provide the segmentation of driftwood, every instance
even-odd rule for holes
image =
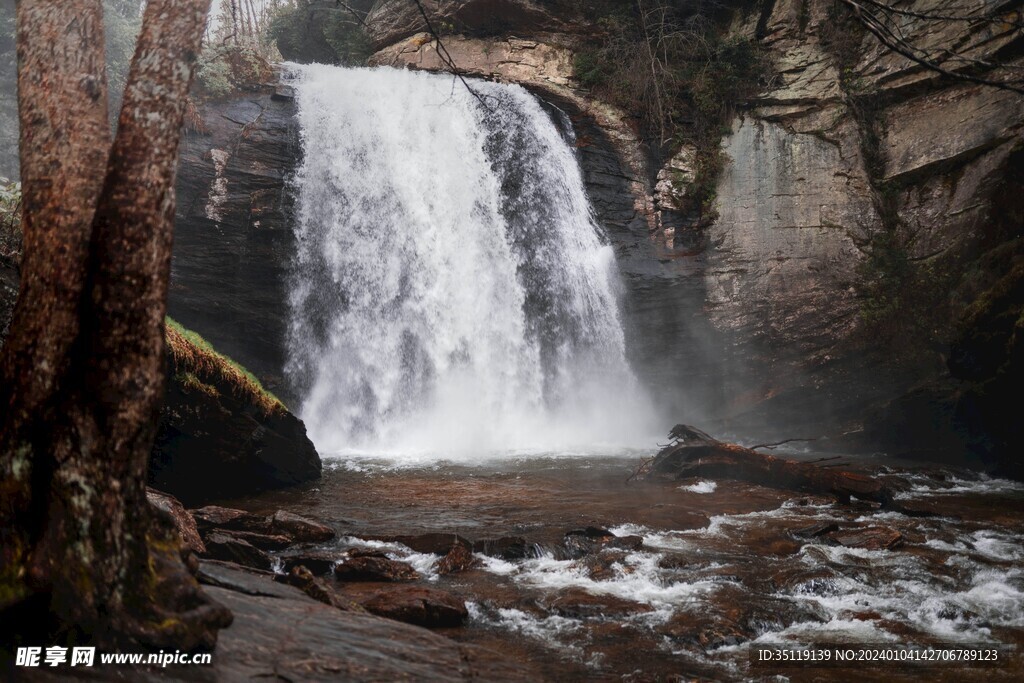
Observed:
[[[643,463],[636,474],[650,476],[668,476],[674,478],[700,477],[744,481],[774,488],[835,496],[840,502],[849,502],[851,497],[876,502],[888,509],[901,509],[894,500],[892,491],[882,482],[872,476],[837,468],[831,463],[823,466],[824,458],[814,462],[804,462],[776,457],[734,444],[717,440],[697,429],[680,423],[670,433],[671,443],[665,446],[653,459]]]

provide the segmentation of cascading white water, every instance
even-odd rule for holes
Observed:
[[[571,140],[537,99],[520,87],[473,81],[477,97],[450,77],[389,69],[346,69],[315,65],[294,68],[304,158],[298,173],[298,250],[292,279],[289,374],[306,396],[300,412],[320,451],[399,452],[562,451],[595,444],[650,444],[649,407],[628,366],[616,295],[618,276],[613,254],[593,218]]]

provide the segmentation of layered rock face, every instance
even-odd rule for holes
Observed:
[[[715,188],[712,221],[686,216],[683,199],[696,176],[694,150],[685,147],[663,161],[646,148],[631,116],[589,96],[573,77],[573,55],[593,37],[591,27],[570,2],[530,0],[432,0],[423,3],[451,58],[467,75],[518,83],[569,115],[576,130],[579,153],[592,203],[614,246],[625,281],[626,328],[635,369],[667,414],[724,430],[764,437],[816,436],[858,429],[865,418],[876,425],[872,439],[918,430],[936,435],[915,446],[922,454],[958,440],[947,438],[966,423],[960,380],[987,382],[961,367],[951,377],[945,362],[952,341],[964,349],[982,348],[968,320],[1004,320],[1009,312],[971,313],[969,307],[1011,272],[1019,257],[1023,99],[1014,93],[941,77],[892,52],[840,20],[826,0],[769,0],[733,13],[729,34],[755,39],[763,48],[772,70],[763,93],[740,106],[722,145],[724,166]],[[268,93],[206,105],[207,135],[191,135],[183,156],[179,232],[172,311],[272,382],[283,365],[284,314],[283,272],[290,252],[286,179],[298,153],[290,103]],[[370,64],[443,71],[446,63],[413,3],[382,0],[368,17],[368,31],[376,49]],[[1010,27],[983,29],[968,22],[931,21],[908,15],[902,30],[921,47],[957,45],[976,59],[1011,62],[1020,42]],[[916,358],[891,357],[871,316],[893,302],[873,300],[872,281],[892,276],[901,290],[938,295],[919,298],[896,314],[896,327]],[[905,9],[918,14],[953,12],[944,0],[917,0]],[[894,260],[915,275],[885,273]],[[956,445],[987,440],[974,433]]]
[[[1018,169],[1024,133],[1024,98],[1012,92],[941,77],[882,47],[871,35],[843,43],[829,3],[782,1],[734,25],[733,31],[758,38],[775,64],[774,84],[738,115],[722,145],[728,161],[717,191],[718,219],[708,231],[708,309],[716,329],[731,330],[767,362],[759,367],[763,398],[813,419],[836,416],[856,423],[870,403],[868,432],[886,448],[931,456],[989,440],[968,418],[961,385],[949,382],[945,359],[966,305],[1005,273],[1020,252],[1020,201],[1008,199],[1009,186],[1021,187]],[[1012,28],[908,18],[903,31],[909,41],[923,47],[954,46],[978,59],[1013,63],[1011,47],[1022,42]],[[921,14],[952,14],[962,10],[940,0],[919,0],[904,9]],[[871,280],[895,282],[905,302],[882,300]],[[886,357],[893,345],[905,354],[898,358]],[[875,321],[879,309],[893,320]],[[754,414],[769,416],[763,405]]]
[[[725,164],[715,191],[715,221],[698,225],[676,211],[695,175],[693,151],[683,148],[659,170],[625,116],[578,89],[571,68],[574,50],[587,41],[589,29],[566,9],[525,0],[503,3],[504,28],[456,19],[492,4],[480,0],[427,3],[428,11],[453,34],[443,40],[457,66],[469,74],[521,83],[573,113],[577,127],[588,121],[605,136],[581,134],[581,157],[598,211],[616,245],[627,281],[633,351],[649,384],[663,386],[658,398],[678,414],[720,418],[737,431],[820,434],[855,429],[865,414],[878,421],[889,411],[908,429],[963,422],[958,383],[949,383],[943,350],[959,333],[957,321],[973,300],[1007,274],[1019,257],[1013,241],[1020,236],[1019,177],[1024,99],[1018,94],[940,76],[887,49],[853,24],[843,25],[831,2],[770,0],[734,13],[729,34],[756,39],[772,64],[769,88],[741,107],[722,143]],[[917,15],[947,15],[965,11],[947,0],[918,0],[908,4],[901,31],[911,43],[927,49],[953,46],[973,58],[1019,66],[1020,33],[1013,26],[927,19]],[[916,358],[887,359],[871,311],[889,304],[872,301],[871,278],[884,280],[886,263],[894,260],[920,275],[899,281],[906,289],[935,289],[940,304],[919,304],[906,344],[917,349]],[[370,17],[371,33],[379,50],[371,62],[434,70],[446,69],[437,47],[417,18],[394,2],[380,2]],[[943,386],[911,394],[885,408],[883,404],[923,382],[938,380]],[[925,453],[947,439],[951,430],[933,430],[937,438],[915,449]],[[624,212],[623,191],[632,194],[632,216]],[[595,164],[592,146],[602,150],[609,160]]]
[[[268,388],[279,393],[287,403],[291,398],[281,380],[288,310],[284,279],[294,248],[287,180],[299,156],[298,130],[294,122],[294,106],[286,89],[266,88],[260,92],[240,94],[224,100],[200,104],[201,130],[190,130],[183,140],[178,174],[175,249],[168,312],[187,327],[201,331],[215,347],[257,374]]]

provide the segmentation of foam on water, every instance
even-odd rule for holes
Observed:
[[[996,529],[970,529],[944,518],[918,520],[887,512],[845,516],[830,505],[798,506],[785,504],[776,509],[742,514],[712,516],[709,528],[696,530],[657,530],[628,522],[609,529],[616,535],[640,535],[644,547],[612,562],[611,572],[593,579],[584,563],[547,556],[517,563],[482,557],[483,569],[552,595],[571,588],[630,601],[653,609],[624,620],[655,629],[679,612],[700,612],[716,609],[716,590],[725,585],[742,586],[726,566],[715,562],[716,556],[733,563],[728,539],[740,536],[747,525],[830,520],[841,523],[911,525],[926,535],[944,534],[943,538],[926,538],[920,546],[949,554],[944,563],[957,571],[936,571],[936,563],[943,564],[942,555],[923,555],[905,550],[877,550],[831,545],[823,540],[807,542],[796,555],[772,561],[772,568],[806,564],[809,578],[789,584],[773,597],[806,606],[826,617],[824,623],[815,618],[759,633],[753,643],[830,639],[840,642],[906,642],[906,634],[890,632],[886,624],[897,623],[940,640],[956,642],[991,642],[993,627],[1024,628],[1024,534]],[[666,570],[660,562],[669,555],[684,558]],[[708,650],[725,654],[748,646],[744,644]],[[670,642],[665,646],[674,653],[678,648]]]
[[[717,482],[703,480],[691,485],[680,486],[679,489],[693,493],[702,494],[706,494],[713,493],[717,488]]]
[[[926,475],[912,473],[905,475],[912,485],[906,490],[896,493],[894,497],[900,499],[947,496],[952,495],[993,495],[1024,494],[1024,483],[1000,478],[993,478],[983,474],[979,474],[977,479],[967,479],[955,476],[950,476],[943,480],[937,480]]]

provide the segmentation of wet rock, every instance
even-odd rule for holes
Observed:
[[[589,538],[605,538],[612,537],[616,534],[605,528],[591,525],[586,527],[571,530],[566,532],[565,536],[581,536]]]
[[[176,325],[168,324],[166,329],[169,382],[161,409],[159,427],[149,459],[148,484],[169,492],[191,505],[223,497],[243,495],[295,485],[321,477],[321,462],[301,420],[228,358]]]
[[[826,538],[845,547],[878,550],[884,549],[889,550],[899,547],[903,542],[903,535],[892,528],[876,526],[857,529],[842,530],[829,533]]]
[[[242,510],[212,505],[197,509],[190,510],[199,531],[205,532],[215,528],[243,531],[262,532],[267,528],[267,521],[266,517]]]
[[[258,595],[270,597],[286,597],[292,593],[291,589],[274,582],[275,574],[269,571],[260,570],[229,562],[207,559],[202,559],[199,563],[197,579],[202,585],[221,587],[232,591],[249,595]]]
[[[339,610],[311,599],[296,588],[264,578],[243,577],[246,582],[258,580],[276,593],[273,597],[214,587],[206,589],[210,597],[229,608],[235,617],[232,627],[220,632],[210,680],[236,681],[263,680],[287,680],[295,683],[334,680],[368,683],[372,681],[463,681],[471,679],[493,681],[540,680],[527,666],[496,654],[461,645],[423,629],[370,615]]]
[[[347,558],[334,568],[334,577],[340,581],[409,581],[418,579],[419,575],[409,563],[389,559],[383,553],[365,552]]]
[[[629,600],[609,595],[596,595],[579,588],[571,588],[542,603],[547,609],[561,616],[577,619],[593,617],[620,617],[652,611],[649,606]]]
[[[197,103],[206,131],[202,134],[187,134],[182,138],[176,188],[175,261],[168,303],[170,315],[187,327],[199,331],[208,342],[252,372],[288,405],[296,405],[298,397],[290,396],[281,377],[286,357],[285,341],[288,326],[287,263],[295,248],[293,203],[288,181],[301,155],[295,101],[274,96],[272,87],[260,92],[239,92]]]
[[[281,557],[285,572],[290,572],[296,568],[305,567],[313,576],[321,576],[331,573],[334,567],[343,557],[338,552],[312,550],[299,552]]]
[[[205,535],[206,556],[210,558],[234,563],[248,567],[265,570],[271,569],[271,560],[267,554],[245,541],[215,531]]]
[[[836,504],[837,500],[834,496],[821,495],[808,495],[792,500],[791,503],[797,506],[803,507],[810,506],[826,506]]]
[[[456,534],[438,533],[429,533],[417,535],[402,535],[376,538],[376,540],[399,543],[418,553],[427,553],[444,556],[457,546],[472,550],[473,544],[468,540]]]
[[[278,84],[274,89],[271,95],[271,100],[279,102],[289,102],[295,100],[295,89],[290,86],[282,84]]]
[[[458,544],[453,546],[447,554],[436,563],[435,567],[437,572],[442,575],[455,573],[465,571],[478,565],[479,561],[474,556],[470,548],[465,545]]]
[[[329,584],[313,575],[309,570],[302,566],[296,566],[286,574],[274,576],[275,580],[298,588],[313,599],[317,601],[345,611],[360,612],[366,611],[361,605],[340,595]]]
[[[276,551],[283,550],[293,545],[295,545],[296,541],[286,536],[275,534],[267,534],[245,531],[231,530],[218,528],[218,532],[236,538],[243,540],[265,551]]]
[[[196,554],[205,554],[205,546],[199,534],[195,520],[178,500],[172,496],[147,487],[146,493],[148,502],[154,507],[160,510],[170,518],[182,539],[183,544]]]
[[[922,499],[899,500],[899,512],[910,517],[930,517],[941,516],[950,519],[959,519],[959,517],[939,502],[934,500]]]
[[[780,556],[791,555],[800,551],[801,543],[785,538],[770,540],[764,548],[764,552],[771,555]]]
[[[430,628],[460,626],[469,615],[464,601],[449,593],[435,589],[420,587],[399,587],[384,591],[366,601],[362,605],[368,612],[386,618]]]
[[[330,540],[336,536],[336,532],[331,527],[298,515],[279,509],[268,521],[268,529],[270,533],[286,536],[297,542],[322,542]]]
[[[539,553],[535,544],[529,543],[522,536],[508,536],[495,539],[476,541],[473,545],[473,551],[487,555],[507,560],[519,560],[537,557]]]
[[[706,528],[710,525],[710,519],[704,514],[699,512],[685,511],[681,511],[673,516],[672,527],[676,530],[682,531]]]
[[[834,522],[823,523],[797,529],[790,532],[794,537],[807,539],[816,538],[839,530],[838,524]]]
[[[613,550],[586,555],[575,564],[584,568],[591,579],[598,581],[611,580],[618,576],[618,568],[622,566],[622,562],[626,555],[625,552]]]
[[[573,559],[608,548],[628,550],[638,550],[643,544],[642,537],[633,535],[629,536],[617,536],[606,529],[598,527],[587,527],[582,529],[574,529],[566,533],[563,543],[563,547],[567,557]]]
[[[845,611],[840,614],[841,618],[858,621],[873,621],[882,619],[882,615],[878,612],[873,610],[868,610],[864,611]]]
[[[743,631],[738,624],[709,611],[687,612],[676,613],[659,631],[676,642],[692,644],[708,649],[739,644],[750,638],[750,634]]]
[[[691,562],[690,558],[679,554],[669,554],[663,556],[658,562],[659,569],[676,570],[687,568]]]
[[[716,592],[714,599],[703,611],[676,613],[661,631],[674,640],[695,644],[707,649],[738,644],[751,640],[767,632],[779,631],[797,623],[812,622],[822,623],[828,620],[828,614],[814,602],[753,594],[739,587],[726,586]]]

